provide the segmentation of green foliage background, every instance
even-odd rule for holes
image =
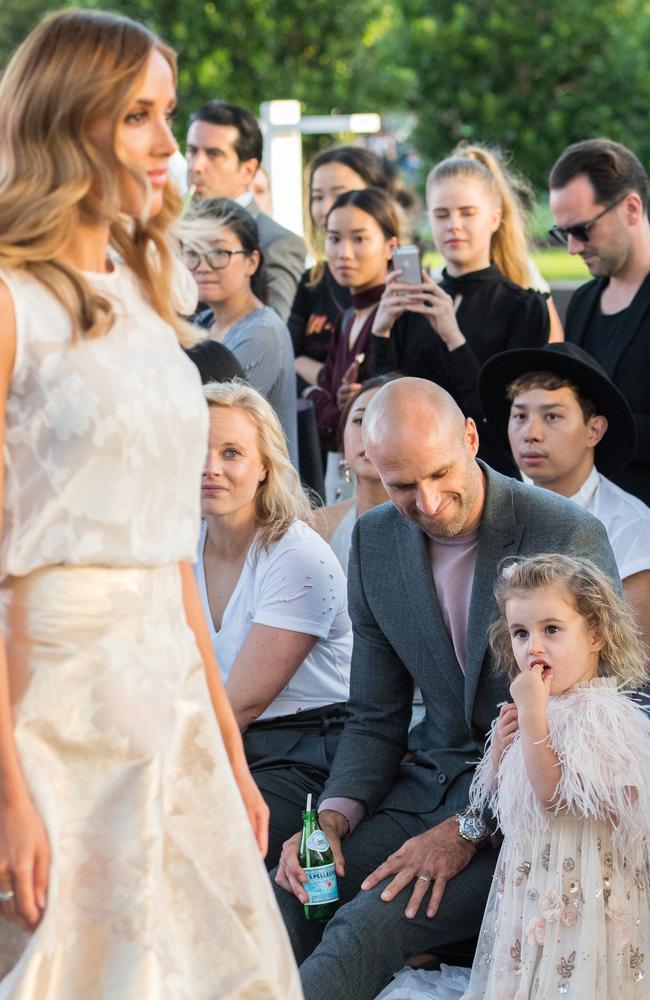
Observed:
[[[650,162],[650,131],[647,126],[650,97],[650,2],[643,0],[371,0],[340,4],[325,0],[107,0],[84,0],[76,6],[103,7],[146,21],[179,51],[180,89],[179,137],[183,135],[186,116],[199,101],[218,96],[256,108],[263,99],[299,98],[307,114],[356,111],[413,111],[418,117],[416,144],[428,163],[443,155],[462,137],[498,143],[512,151],[515,165],[541,189],[550,165],[567,142],[604,133],[632,147],[646,163]],[[63,6],[53,0],[0,0],[0,66],[4,65],[15,46],[43,14]]]

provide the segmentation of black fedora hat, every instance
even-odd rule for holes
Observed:
[[[608,423],[607,431],[595,449],[595,465],[605,475],[613,475],[628,464],[636,448],[636,429],[633,416],[628,403],[600,365],[587,352],[572,343],[560,342],[548,344],[541,348],[525,348],[506,351],[495,355],[484,364],[479,374],[478,393],[484,418],[502,444],[509,448],[507,431],[511,406],[506,394],[508,385],[524,374],[539,371],[550,372],[572,381],[595,406],[599,415],[606,416]]]

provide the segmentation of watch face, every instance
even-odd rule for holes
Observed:
[[[486,831],[486,825],[480,817],[473,815],[464,815],[459,817],[459,827],[461,835],[473,840],[478,840],[484,838]]]

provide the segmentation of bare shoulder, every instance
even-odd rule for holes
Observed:
[[[6,284],[0,278],[0,399],[4,400],[7,394],[15,359],[16,347],[16,324],[13,298]]]
[[[337,504],[322,508],[319,512],[319,516],[314,526],[316,531],[329,543],[338,526],[355,502],[354,498],[350,498]]]

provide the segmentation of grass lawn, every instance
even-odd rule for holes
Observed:
[[[560,281],[587,281],[590,277],[589,273],[581,258],[571,255],[560,247],[536,251],[533,255],[535,261],[541,273],[549,282]],[[433,252],[429,252],[424,255],[424,264],[432,269],[441,268],[443,263],[441,255]]]

